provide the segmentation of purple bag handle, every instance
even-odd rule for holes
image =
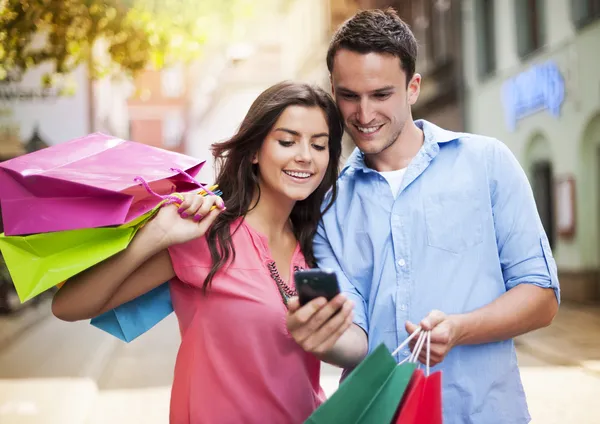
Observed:
[[[140,184],[151,194],[166,201],[165,204],[171,204],[181,202],[181,198],[176,196],[168,195],[163,195],[159,194],[152,190],[148,183],[144,178],[140,176],[135,176],[134,181]],[[207,187],[200,183],[193,177],[185,171],[181,169],[177,168],[170,168],[171,171],[176,172],[184,176],[191,182],[196,184],[209,195],[216,195],[211,191]]]

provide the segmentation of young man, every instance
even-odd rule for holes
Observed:
[[[338,179],[338,197],[334,205],[324,216],[313,245],[320,268],[335,269],[344,294],[328,303],[319,298],[299,309],[296,302],[289,306],[288,329],[298,343],[324,360],[350,369],[382,342],[392,351],[418,326],[431,331],[431,363],[443,371],[444,422],[448,424],[469,423],[526,423],[530,420],[519,373],[512,337],[549,325],[558,310],[559,290],[556,267],[526,176],[509,149],[498,140],[476,135],[450,132],[425,121],[412,121],[411,107],[418,99],[421,77],[415,70],[417,43],[408,26],[391,9],[360,12],[344,24],[332,38],[327,58],[333,91],[347,130],[357,146]],[[405,359],[410,350],[402,350],[397,359]],[[332,316],[341,307],[343,313]],[[353,325],[347,322],[353,313]]]

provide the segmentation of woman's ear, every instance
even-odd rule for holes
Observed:
[[[257,164],[258,162],[258,152],[255,152],[253,156],[252,161],[253,164]]]

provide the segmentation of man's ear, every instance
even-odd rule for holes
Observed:
[[[421,75],[416,72],[411,79],[409,83],[407,88],[408,102],[409,105],[414,105],[417,101],[420,93]]]
[[[330,73],[329,78],[331,88],[332,96],[336,97],[335,96],[335,91],[332,78],[332,76]]]

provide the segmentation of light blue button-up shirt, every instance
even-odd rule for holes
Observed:
[[[518,284],[531,284],[545,288],[553,288],[559,300],[559,285],[555,262],[539,217],[529,183],[517,160],[504,144],[492,138],[444,130],[426,121],[415,121],[424,133],[424,144],[407,169],[398,194],[395,199],[387,182],[378,172],[366,166],[361,151],[355,150],[338,178],[338,199],[320,223],[314,246],[319,267],[335,269],[343,292],[355,302],[355,322],[368,333],[370,352],[382,342],[392,351],[406,338],[405,321],[417,323],[435,308],[449,314],[466,313],[485,306]],[[530,419],[518,368],[513,340],[503,342],[458,346],[451,350],[442,363],[431,370],[443,370],[443,411],[445,424],[482,423],[528,423]],[[403,360],[410,352],[407,348],[398,354],[397,360]]]

